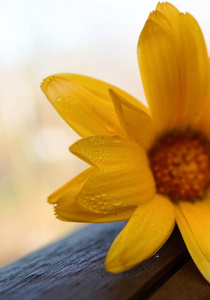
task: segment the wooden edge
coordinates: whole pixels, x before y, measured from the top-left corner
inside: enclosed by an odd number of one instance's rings
[[[108,250],[112,242],[116,236],[124,226],[125,222],[101,224],[90,225],[69,236],[22,259],[0,270],[0,299],[18,300],[53,299],[65,300],[74,299],[80,300],[97,299],[135,299],[142,295],[143,299],[147,298],[163,283],[170,277],[190,259],[185,246],[177,228],[174,231],[172,235],[158,253],[149,259],[133,269],[120,274],[111,274],[106,272],[104,266],[104,261]]]

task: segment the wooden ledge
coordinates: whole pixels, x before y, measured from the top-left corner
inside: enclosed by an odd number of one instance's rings
[[[42,299],[47,300],[67,300],[71,299],[80,300],[98,299],[103,300],[107,299],[111,300],[119,299],[123,300],[132,299],[143,299],[162,300],[167,299],[174,300],[189,299],[191,300],[196,299],[203,300],[210,299],[210,286],[202,277],[190,258],[177,228],[164,246],[158,251],[158,255],[152,257],[135,268],[120,274],[111,274],[106,272],[104,268],[104,261],[109,247],[115,237],[124,226],[125,222],[101,224],[90,225],[67,237],[20,260],[0,270],[0,300],[38,300]]]

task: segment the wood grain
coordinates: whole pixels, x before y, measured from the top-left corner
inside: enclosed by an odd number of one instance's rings
[[[210,286],[207,282],[202,276],[196,267],[192,260],[191,260],[178,271],[152,295],[149,299],[152,300],[168,300],[170,294],[170,300],[178,300],[176,299],[183,300],[206,300],[210,299]]]
[[[50,300],[57,299],[61,300],[74,299],[81,300],[98,299],[102,300],[109,299],[146,299],[190,259],[185,246],[177,228],[164,246],[158,251],[159,257],[152,257],[135,268],[120,274],[111,274],[106,272],[104,268],[104,261],[109,247],[115,237],[124,226],[125,222],[101,224],[91,225],[59,241],[24,258],[11,265],[0,270],[0,300],[32,300],[39,299]]]

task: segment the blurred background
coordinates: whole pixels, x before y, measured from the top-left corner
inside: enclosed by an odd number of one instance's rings
[[[40,85],[42,79],[49,75],[62,72],[77,73],[95,77],[118,86],[144,101],[144,96],[139,74],[136,55],[136,48],[138,37],[150,11],[154,10],[157,2],[153,0],[142,1],[138,0],[34,0],[0,0],[0,140],[0,147],[1,151],[0,162],[0,266],[5,265],[34,250],[51,242],[78,228],[81,224],[62,222],[54,218],[52,206],[46,203],[46,197],[86,167],[81,161],[69,153],[68,148],[79,137],[62,120],[41,92]],[[194,15],[202,28],[208,48],[210,50],[210,2],[206,0],[195,1],[191,0],[170,1],[182,11],[188,11]]]

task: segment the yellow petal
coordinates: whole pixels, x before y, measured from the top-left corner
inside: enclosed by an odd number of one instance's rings
[[[159,2],[157,5],[156,9],[157,11],[162,13],[168,20],[168,21],[173,23],[179,14],[179,10],[174,6],[171,4],[167,2],[161,3]]]
[[[208,88],[208,59],[206,47],[201,30],[195,19],[189,14],[184,14],[178,13],[178,10],[168,3],[158,4],[157,10],[149,16],[140,36],[138,46],[138,54],[139,64],[146,96],[156,125],[160,132],[174,127],[174,126],[183,128],[194,123],[197,119],[202,110],[203,105],[205,104]]]
[[[192,258],[200,271],[207,281],[210,282],[210,203],[209,199],[205,199],[207,200],[198,201],[194,203],[186,202],[180,202],[177,209],[177,222],[182,235],[188,249]]]
[[[67,183],[51,195],[48,199],[49,203],[50,203],[56,206],[54,207],[56,216],[63,221],[84,222],[94,223],[105,222],[112,222],[126,220],[131,216],[135,208],[133,207],[126,210],[120,211],[114,214],[101,213],[95,213],[91,211],[80,205],[76,199],[77,196],[86,180],[93,174],[96,172],[96,168],[89,168]]]
[[[118,136],[94,136],[90,137],[84,138],[78,141],[71,146],[70,147],[70,151],[81,159],[90,164],[98,167],[104,170],[103,167],[108,169],[113,168],[116,170],[116,168],[121,167],[131,169],[136,168],[140,168],[141,165],[149,166],[148,159],[145,150],[138,144],[128,140],[122,138]]]
[[[180,99],[180,116],[178,119],[183,125],[187,125],[196,122],[205,104],[207,98],[208,90],[209,75],[208,68],[208,56],[206,47],[204,39],[200,28],[198,24],[194,18],[189,14],[180,14],[178,26],[179,25],[180,30],[179,47],[177,52],[180,59],[178,62],[179,64],[179,71],[181,92]]]
[[[120,170],[109,172],[99,171],[91,176],[86,182],[77,197],[79,204],[89,210],[98,213],[115,213],[119,211],[123,211],[131,208],[135,206],[152,198],[155,192],[154,182],[148,175],[146,169],[145,173],[138,174],[135,169],[132,173],[128,169],[128,174],[125,169]]]
[[[150,19],[148,19],[141,33],[138,44],[138,57],[140,70],[145,93],[157,131],[161,133],[167,128],[170,130],[175,124],[176,116],[178,109],[179,83],[178,68],[175,59],[175,53],[172,41],[167,33],[161,26]]]
[[[160,247],[164,244],[170,235],[174,227],[175,221],[174,205],[165,197],[158,195],[156,195],[152,201],[149,201],[139,206],[133,214],[126,227],[122,230],[113,243],[109,251],[105,262],[107,271],[114,273],[118,273],[129,269],[156,253]]]
[[[144,107],[140,102],[136,102],[139,104],[135,104],[114,90],[110,90],[110,94],[112,98],[118,118],[128,138],[129,138],[142,145],[145,149],[149,149],[154,141],[155,137],[155,130],[153,125],[152,120],[146,107]]]
[[[136,205],[153,197],[155,190],[155,183],[148,164],[148,160],[145,152],[141,146],[128,140],[122,139],[118,136],[108,137],[110,136],[98,136],[94,137],[90,137],[80,140],[71,146],[70,149],[73,153],[85,161],[100,169],[97,173],[93,174],[85,183],[78,196],[78,202],[86,208],[96,212],[103,212],[123,210]],[[85,202],[87,198],[91,200],[91,205],[89,201]]]
[[[203,109],[203,112],[197,122],[195,127],[199,130],[200,130],[204,133],[207,138],[210,138],[210,117],[209,119],[210,113],[210,77],[209,79],[209,87],[207,101]],[[210,57],[209,59],[209,71],[210,69]]]
[[[102,135],[110,135],[117,134],[122,135],[122,130],[116,115],[108,90],[112,88],[119,90],[113,86],[101,81],[89,77],[71,74],[59,74],[48,77],[44,80],[41,87],[42,90],[54,107],[66,122],[81,136]],[[127,94],[125,92],[121,91],[123,94]]]

